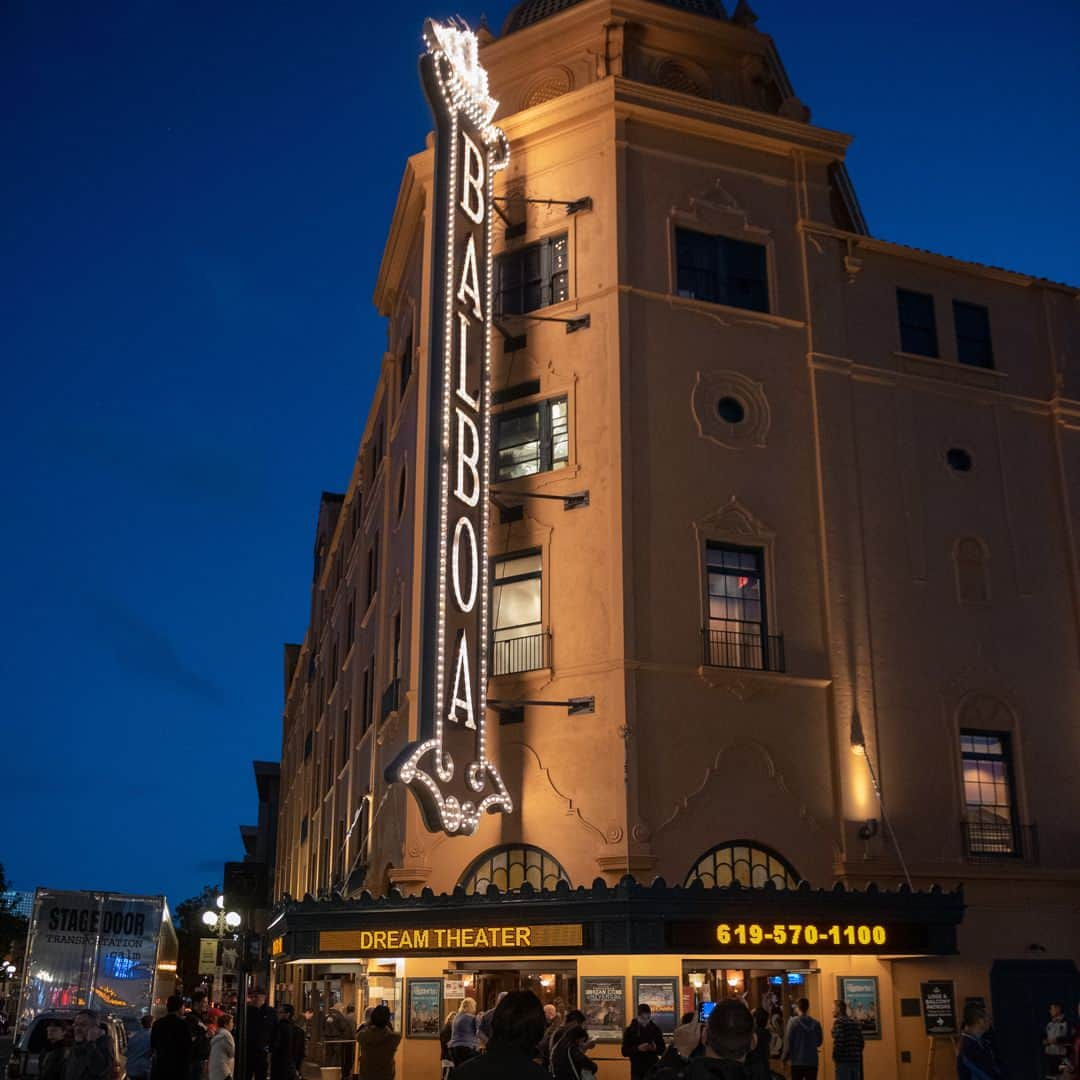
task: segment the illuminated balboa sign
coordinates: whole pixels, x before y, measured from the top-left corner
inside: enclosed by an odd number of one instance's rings
[[[424,32],[426,52],[421,59],[422,82],[436,123],[436,159],[433,216],[430,363],[425,491],[424,574],[422,596],[422,658],[418,703],[418,741],[409,744],[387,770],[388,779],[408,784],[418,799],[429,830],[472,834],[484,812],[512,811],[513,803],[495,765],[487,756],[485,731],[488,621],[488,536],[490,461],[490,359],[492,268],[490,219],[494,172],[508,164],[508,144],[502,132],[491,123],[498,103],[488,94],[487,75],[479,63],[477,39],[467,28],[427,21]]]

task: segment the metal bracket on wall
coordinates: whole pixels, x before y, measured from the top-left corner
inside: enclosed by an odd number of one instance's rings
[[[526,707],[559,707],[566,708],[567,714],[571,716],[595,713],[595,696],[569,698],[565,700],[537,700],[533,699],[514,701],[495,700],[489,699],[486,704],[495,711],[514,713]]]
[[[499,496],[510,499],[519,498],[523,499],[528,498],[563,502],[563,511],[567,511],[588,506],[590,499],[588,490],[564,495],[549,494],[490,488],[489,493],[494,503],[501,510],[511,510],[511,506],[500,500]]]

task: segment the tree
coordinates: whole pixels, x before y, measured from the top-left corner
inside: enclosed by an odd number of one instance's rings
[[[27,919],[16,912],[13,903],[4,895],[9,889],[2,862],[0,864],[0,959],[8,958],[14,952],[20,952],[25,943],[28,927]]]

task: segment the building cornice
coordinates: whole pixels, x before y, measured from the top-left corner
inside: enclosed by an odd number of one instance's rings
[[[381,316],[392,317],[399,284],[403,276],[416,233],[422,221],[426,187],[430,182],[433,171],[433,147],[429,136],[428,148],[408,158],[400,185],[381,260],[373,297],[374,303]]]

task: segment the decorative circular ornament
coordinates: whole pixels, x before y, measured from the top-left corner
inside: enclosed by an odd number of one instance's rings
[[[771,415],[763,385],[738,372],[728,371],[698,372],[692,395],[692,410],[700,436],[732,450],[765,446],[771,423]]]

